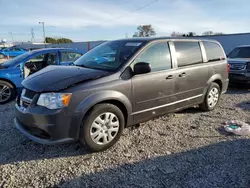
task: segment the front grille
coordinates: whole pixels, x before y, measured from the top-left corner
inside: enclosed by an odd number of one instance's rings
[[[36,94],[34,91],[29,90],[25,88],[22,90],[22,92],[20,98],[20,106],[24,108],[28,108],[32,102]]]
[[[247,62],[247,69],[249,73],[250,71],[250,62]]]
[[[36,94],[35,92],[27,89],[25,89],[24,97],[31,99],[33,99]]]
[[[22,101],[22,107],[27,108],[28,108],[31,103],[24,101]]]
[[[245,70],[246,69],[246,65],[242,64],[231,64],[230,66],[230,70]]]

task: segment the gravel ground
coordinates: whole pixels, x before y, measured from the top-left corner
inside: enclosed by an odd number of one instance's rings
[[[223,121],[234,119],[250,122],[250,90],[245,89],[237,90],[230,90],[230,91],[223,96],[216,110],[206,113],[200,111],[194,108],[171,114],[160,117],[142,124],[138,127],[134,127],[126,129],[120,141],[113,147],[105,152],[97,153],[89,153],[76,143],[57,146],[44,146],[29,140],[20,133],[13,127],[14,107],[14,102],[0,107],[0,187],[63,187],[67,188],[72,187],[165,187],[169,188],[176,187],[201,187],[205,188],[218,187],[250,187],[250,140],[246,137],[239,137],[222,134],[220,128]]]

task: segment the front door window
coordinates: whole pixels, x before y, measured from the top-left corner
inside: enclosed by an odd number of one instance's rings
[[[46,66],[53,65],[57,65],[58,59],[58,57],[57,52],[52,52],[54,53],[49,53],[41,54],[33,56],[24,63],[24,69],[23,73],[24,75],[23,77],[25,78],[34,73],[46,67]]]

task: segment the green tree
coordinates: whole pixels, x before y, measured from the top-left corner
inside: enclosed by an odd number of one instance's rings
[[[135,37],[148,37],[156,35],[156,34],[153,27],[151,26],[153,25],[141,25],[137,27],[137,30],[139,31],[135,32],[136,33],[132,36]]]
[[[57,39],[50,37],[46,37],[45,39],[46,43],[56,44],[63,43],[71,43],[74,42],[70,39],[66,38],[61,38]]]
[[[186,35],[189,37],[192,37],[196,35],[196,33],[194,32],[190,32]]]
[[[195,32],[189,32],[186,34],[181,35],[184,37],[190,37],[197,36]]]
[[[46,43],[56,44],[57,42],[57,40],[53,38],[49,37],[46,37],[45,40]]]
[[[74,42],[70,39],[66,38],[61,38],[57,39],[57,42],[60,43],[70,43]]]

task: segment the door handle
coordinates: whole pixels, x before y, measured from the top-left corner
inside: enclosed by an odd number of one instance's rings
[[[167,79],[172,79],[176,77],[174,75],[170,75],[165,78]]]
[[[179,77],[185,77],[186,75],[186,73],[184,72],[180,74]]]

